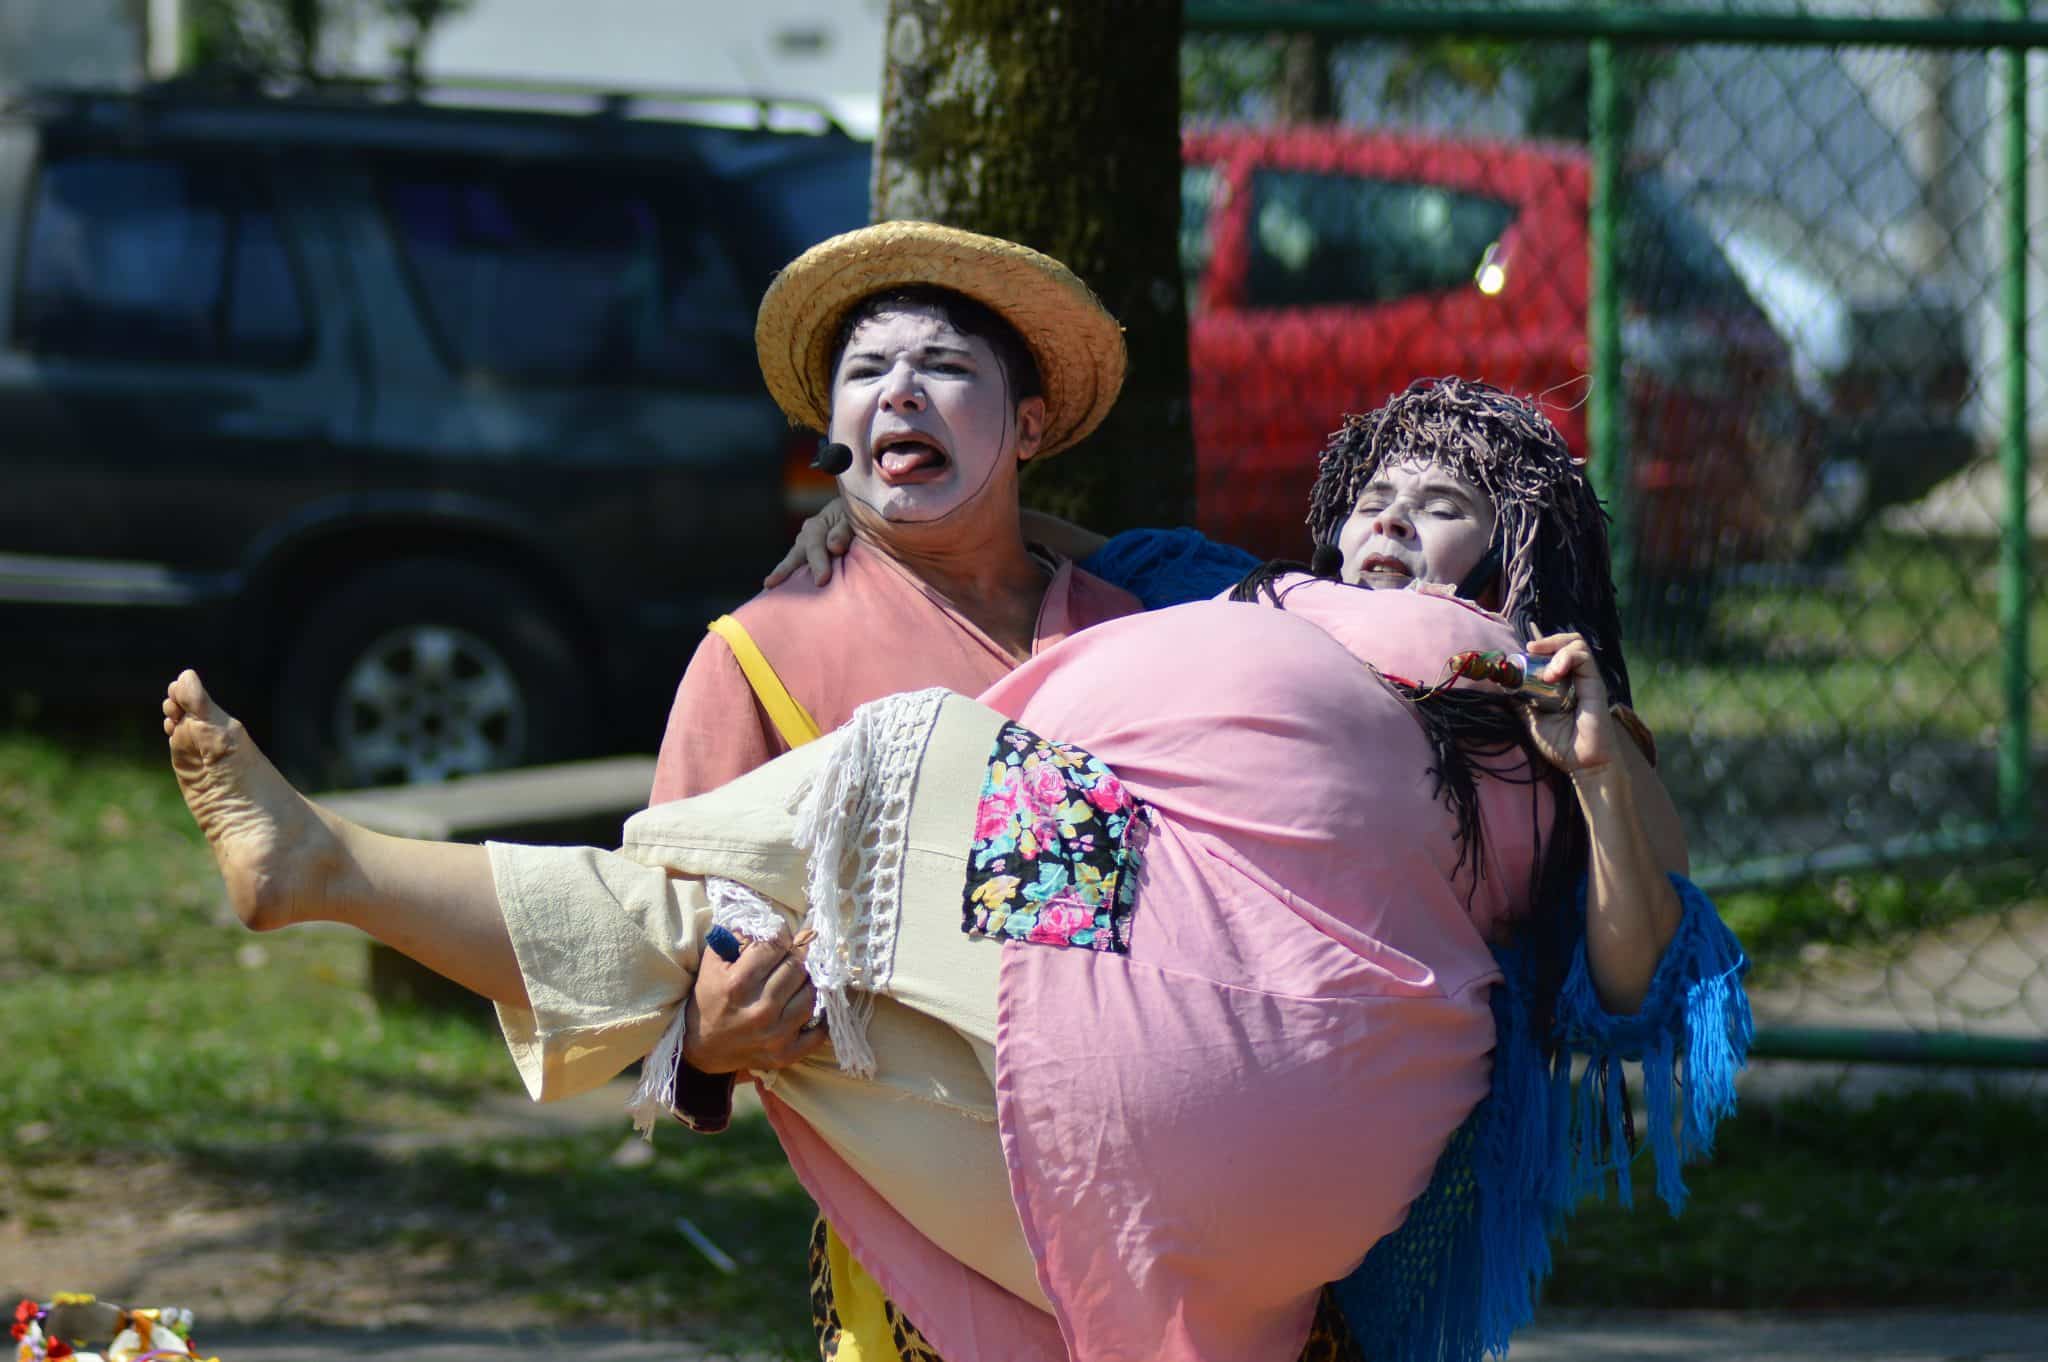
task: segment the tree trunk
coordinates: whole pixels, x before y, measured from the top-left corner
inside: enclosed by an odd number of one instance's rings
[[[403,96],[408,99],[418,99],[425,88],[425,54],[430,38],[443,21],[468,8],[469,0],[382,0],[382,8],[387,17],[398,26],[399,34],[392,48],[396,79]]]
[[[1332,70],[1334,47],[1326,35],[1314,32],[1295,32],[1281,38],[1282,48],[1275,116],[1282,123],[1296,124],[1334,121],[1338,114]]]
[[[1015,240],[1060,258],[1092,286],[1125,328],[1131,363],[1121,399],[1097,433],[1072,450],[1026,470],[1027,501],[1105,532],[1134,526],[1188,523],[1192,514],[1194,469],[1188,403],[1185,299],[1179,271],[1179,0],[891,0],[873,198],[876,219],[923,218]]]
[[[288,33],[295,73],[308,84],[316,83],[320,76],[320,55],[328,15],[326,5],[320,0],[284,0],[282,11]]]

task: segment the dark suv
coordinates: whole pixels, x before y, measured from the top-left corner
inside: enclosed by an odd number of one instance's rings
[[[655,742],[666,701],[708,617],[748,594],[787,542],[784,469],[810,452],[762,390],[751,345],[754,307],[773,270],[811,242],[865,220],[869,148],[792,104],[749,105],[743,126],[726,109],[640,97],[393,103],[365,95],[270,98],[157,91],[36,93],[0,110],[0,460],[0,684],[141,699],[185,662],[200,666],[299,777],[340,784],[427,778]]]

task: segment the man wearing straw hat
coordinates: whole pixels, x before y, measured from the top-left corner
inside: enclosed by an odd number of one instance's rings
[[[758,311],[757,348],[765,383],[790,420],[826,436],[819,464],[836,474],[855,542],[829,584],[793,579],[754,598],[712,626],[681,681],[660,751],[650,805],[705,793],[844,721],[865,701],[935,685],[975,695],[1022,662],[1085,627],[1138,610],[1137,600],[1023,538],[1018,497],[1019,465],[1064,451],[1096,427],[1117,398],[1127,362],[1121,329],[1086,285],[1059,261],[1009,241],[924,222],[884,222],[816,245],[776,275]],[[678,1097],[682,1119],[701,1131],[721,1129],[729,1117],[734,1071],[781,1067],[824,1044],[824,1029],[811,1025],[813,992],[799,955],[762,941],[731,962],[707,961],[692,1002]],[[867,1328],[879,1291],[823,1220],[813,1245],[814,1273],[829,1274],[843,1305],[838,1328]],[[816,1143],[771,1097],[767,1105],[786,1143]],[[836,1158],[819,1145],[813,1163]]]
[[[825,730],[837,726],[855,705],[914,683],[983,686],[1070,632],[1135,610],[1135,600],[1026,542],[1019,523],[1018,474],[1022,462],[1059,453],[1093,430],[1116,400],[1126,365],[1121,330],[1086,285],[1056,260],[1012,243],[927,222],[889,222],[843,235],[810,249],[778,274],[759,307],[757,349],[766,385],[793,423],[820,431],[852,523],[856,544],[829,585],[791,581],[746,603],[733,614],[794,700]],[[682,681],[662,749],[651,803],[687,796],[751,769],[791,745],[735,658],[732,637],[720,631],[705,638]]]

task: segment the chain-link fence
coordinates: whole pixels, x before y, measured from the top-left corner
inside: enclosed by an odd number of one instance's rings
[[[2044,203],[2039,100],[2048,23],[1941,3],[1789,13],[1197,3],[1186,11],[1184,224],[1201,520],[1210,531],[1263,551],[1300,557],[1312,455],[1343,413],[1368,409],[1415,377],[1455,372],[1539,396],[1592,467],[1613,512],[1638,707],[1656,731],[1663,775],[1687,820],[1698,879],[1716,889],[1760,959],[1766,1052],[2048,1065],[2048,860],[2037,847],[2044,660],[2048,607],[2028,546],[2048,529],[2038,471],[2025,493],[2030,446],[2048,435],[2048,407],[2026,402],[2026,381],[2048,347],[2046,251],[2028,244]]]

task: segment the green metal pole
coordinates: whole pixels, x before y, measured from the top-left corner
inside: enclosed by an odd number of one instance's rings
[[[1634,579],[1633,514],[1628,455],[1623,437],[1623,402],[1620,312],[1615,254],[1619,244],[1620,143],[1616,53],[1612,39],[1598,37],[1590,42],[1589,132],[1592,163],[1590,194],[1589,331],[1592,365],[1589,417],[1590,469],[1595,487],[1612,516],[1613,574],[1624,607],[1628,604]]]
[[[2006,335],[2005,424],[2002,452],[2006,514],[2002,532],[1999,609],[2005,647],[2003,675],[2007,714],[1999,760],[2000,815],[2008,831],[2021,834],[2031,823],[2029,628],[2030,548],[2027,524],[2027,491],[2029,458],[2027,289],[2028,247],[2028,156],[2027,49],[2015,47],[2004,54],[2007,77],[2005,175],[2006,189],[2004,317]],[[2024,22],[2028,15],[2028,0],[2005,0],[2007,17]]]
[[[1184,9],[1184,32],[1267,34],[1277,29],[1345,36],[1435,35],[1465,33],[1531,40],[1580,41],[1603,37],[1625,42],[1830,46],[1908,46],[1927,49],[1982,50],[2016,46],[2048,46],[2048,25],[2033,20],[1989,19],[1958,15],[1920,18],[1887,15],[1857,16],[1631,7],[1496,5],[1388,5],[1349,0],[1297,0],[1278,13],[1270,0],[1188,0]]]
[[[1759,1026],[1749,1049],[1750,1058],[1999,1069],[2048,1069],[2048,1039],[1974,1035],[1951,1032],[1878,1031],[1838,1028]]]
[[[1759,857],[1723,863],[1695,862],[1690,877],[1706,892],[1716,895],[1783,885],[1799,880],[1889,870],[1931,861],[1961,862],[1989,856],[2007,856],[2030,849],[2031,839],[1993,820],[1923,833],[1912,833],[1813,852]]]

